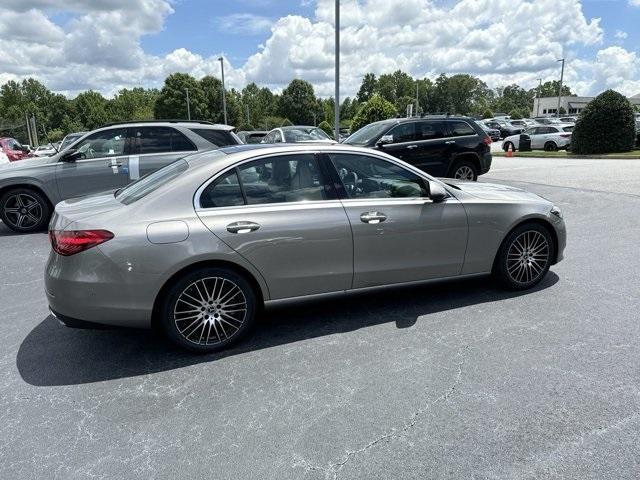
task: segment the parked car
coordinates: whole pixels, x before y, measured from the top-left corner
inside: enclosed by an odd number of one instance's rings
[[[535,121],[531,119],[520,119],[518,120],[510,120],[509,123],[514,126],[523,129],[523,131],[527,129],[538,125],[539,124]]]
[[[32,155],[36,157],[49,156],[53,155],[57,153],[57,151],[52,144],[48,144],[46,145],[41,145],[36,148],[32,153]]]
[[[573,123],[575,124],[577,120],[577,116],[564,116],[566,117],[561,117],[559,118],[560,122],[565,123]]]
[[[4,154],[10,162],[13,162],[27,158],[31,153],[30,148],[26,145],[21,145],[16,139],[9,137],[0,137],[0,149]]]
[[[273,129],[264,137],[261,143],[267,143],[271,144],[276,143],[334,143],[334,140],[329,137],[324,130],[317,127],[309,126],[286,126]]]
[[[66,199],[107,191],[114,191],[190,153],[241,143],[230,126],[211,124],[207,122],[188,122],[148,121],[142,122],[113,124],[86,134],[61,152],[53,156],[27,159],[0,167],[0,217],[6,226],[17,232],[31,232],[44,229],[48,223],[55,204]]]
[[[517,134],[521,133],[525,129],[522,127],[516,126],[505,120],[496,118],[483,121],[486,125],[493,129],[498,129],[501,134],[501,138],[504,138],[508,136]]]
[[[484,121],[476,121],[476,123],[488,134],[492,141],[499,141],[501,138],[501,133],[499,129],[492,128],[487,125]]]
[[[490,150],[491,138],[474,120],[464,117],[429,116],[386,120],[370,124],[360,129],[345,140],[343,144],[373,148],[383,151],[419,168],[430,175],[441,177],[449,177],[468,180],[477,180],[478,176],[487,173],[490,169],[492,158]]]
[[[562,123],[559,118],[553,117],[535,117],[535,121],[542,125],[551,125],[560,124]]]
[[[561,124],[559,125],[542,125],[525,131],[524,134],[529,136],[531,140],[531,148],[538,150],[543,149],[546,151],[556,151],[560,149],[567,149],[571,143],[572,131],[574,126],[570,124]],[[503,148],[506,152],[510,147],[514,150],[518,150],[520,146],[520,135],[514,135],[504,139],[503,144]]]
[[[83,131],[84,132],[79,132],[71,133],[65,136],[62,141],[58,150],[60,153],[64,150],[77,140],[87,134],[87,132]]]
[[[241,141],[245,144],[254,144],[261,143],[262,139],[270,132],[264,131],[241,131],[237,133],[237,134]]]
[[[45,272],[45,290],[51,312],[62,322],[70,326],[108,325],[158,328],[178,346],[198,352],[209,352],[227,347],[247,333],[264,304],[408,283],[494,274],[505,287],[516,290],[530,289],[542,280],[552,265],[562,260],[567,236],[560,210],[545,199],[513,187],[451,180],[443,182],[383,152],[340,145],[244,146],[190,155],[115,193],[59,203],[49,229],[52,248]]]

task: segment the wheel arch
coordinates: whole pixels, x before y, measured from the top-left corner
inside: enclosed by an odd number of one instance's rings
[[[242,276],[248,281],[254,290],[257,298],[256,305],[260,308],[264,307],[265,298],[268,298],[268,291],[265,291],[263,287],[253,274],[246,268],[236,263],[225,260],[212,260],[201,260],[183,267],[171,275],[163,284],[156,295],[153,303],[151,325],[153,329],[157,328],[162,299],[170,287],[183,276],[189,273],[202,268],[227,268]]]
[[[54,206],[49,196],[42,187],[34,183],[24,182],[17,182],[19,183],[14,183],[0,186],[0,198],[6,193],[11,190],[18,189],[28,189],[36,191],[44,197],[48,203],[53,213]]]
[[[554,255],[551,262],[551,266],[557,263],[559,241],[557,233],[551,222],[544,218],[538,217],[531,217],[529,218],[522,219],[512,226],[504,235],[494,255],[492,270],[494,270],[500,252],[505,242],[511,233],[516,229],[526,224],[536,224],[545,228],[551,236],[554,246]]]
[[[449,169],[448,174],[452,176],[457,163],[465,160],[469,161],[474,164],[476,168],[479,176],[481,171],[481,164],[480,159],[477,153],[471,152],[464,152],[455,155],[452,160]]]

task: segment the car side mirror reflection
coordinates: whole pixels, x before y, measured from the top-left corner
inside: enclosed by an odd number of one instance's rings
[[[382,145],[393,143],[393,136],[391,135],[384,135],[378,140],[377,145],[378,146],[384,146]]]
[[[74,162],[79,159],[81,154],[78,150],[72,149],[66,151],[63,155],[61,159],[61,161],[66,162]]]
[[[446,189],[440,184],[436,182],[430,181],[429,184],[429,198],[435,203],[441,202],[446,199],[448,195]]]

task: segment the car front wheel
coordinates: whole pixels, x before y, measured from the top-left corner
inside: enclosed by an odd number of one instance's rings
[[[250,329],[255,321],[256,307],[256,295],[248,281],[231,269],[207,267],[191,272],[180,279],[171,286],[162,307],[160,322],[165,333],[174,344],[197,353],[208,353],[223,349],[241,339]]]
[[[520,226],[511,232],[504,241],[497,255],[494,267],[494,274],[505,287],[512,290],[522,290],[531,288],[540,282],[548,272],[555,254],[555,246],[549,231],[544,226],[533,223],[529,223]]]
[[[29,233],[39,231],[45,229],[49,221],[51,214],[51,208],[46,198],[40,193],[34,190],[23,188],[8,190],[0,199],[0,217],[7,227],[16,232],[21,233]]]

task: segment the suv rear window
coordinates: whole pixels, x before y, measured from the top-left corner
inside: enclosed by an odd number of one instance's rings
[[[240,143],[232,132],[228,131],[224,131],[212,129],[198,128],[189,129],[215,146],[218,147],[223,147],[232,145],[236,145]]]

